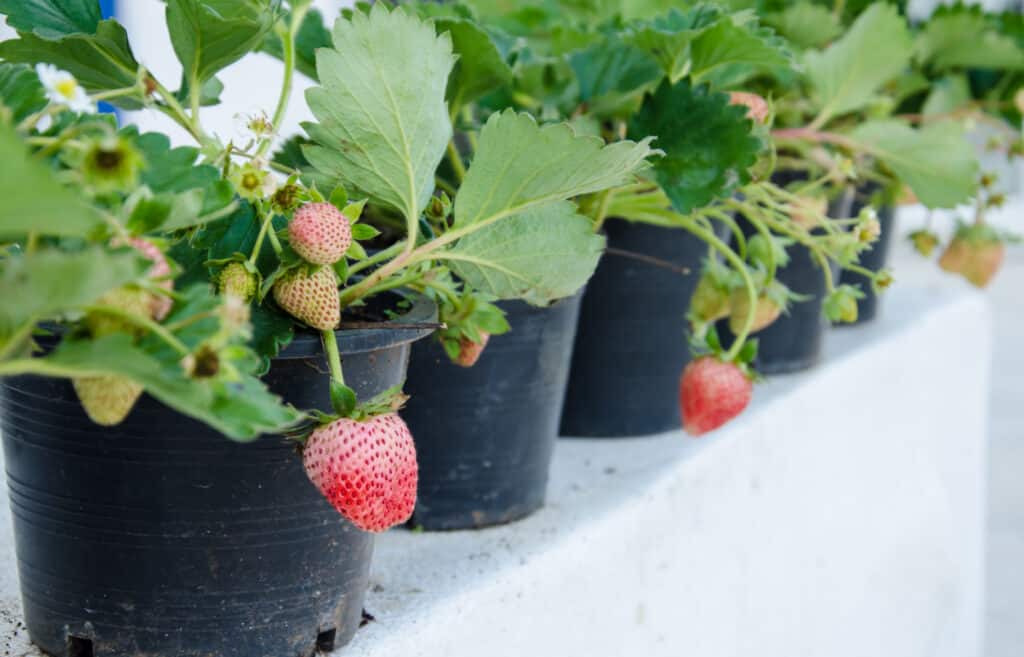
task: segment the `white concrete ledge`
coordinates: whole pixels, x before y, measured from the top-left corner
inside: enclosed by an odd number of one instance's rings
[[[775,379],[758,388],[752,409],[728,428],[698,442],[676,434],[622,441],[562,441],[557,452],[548,508],[523,522],[486,531],[420,535],[398,530],[379,539],[367,609],[376,617],[341,654],[353,657],[774,657],[843,657],[886,656],[978,657],[981,639],[986,411],[990,346],[988,310],[981,297],[969,293],[905,288],[891,292],[883,319],[873,326],[832,332],[826,362],[812,373]],[[10,539],[0,540],[0,650],[34,657],[16,623],[19,607]],[[4,499],[0,527],[6,533],[10,524]]]

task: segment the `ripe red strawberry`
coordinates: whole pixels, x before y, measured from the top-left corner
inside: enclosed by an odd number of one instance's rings
[[[352,233],[349,221],[335,206],[329,203],[307,203],[297,210],[288,228],[291,245],[302,258],[311,263],[322,265],[333,265],[344,257],[352,242]]]
[[[742,105],[747,107],[747,112],[746,117],[756,123],[766,123],[770,111],[767,101],[759,95],[747,92],[730,92],[730,104],[735,105]]]
[[[147,274],[149,278],[158,282],[159,286],[168,291],[172,291],[174,286],[169,263],[164,253],[154,244],[142,238],[128,238],[127,243],[151,261],[153,265]],[[173,305],[172,298],[159,294],[150,294],[150,316],[158,322],[166,318]]]
[[[490,334],[486,332],[480,331],[481,340],[476,342],[464,336],[459,339],[459,352],[455,362],[457,365],[468,368],[474,366],[478,361],[489,341]]]
[[[276,282],[273,288],[273,296],[279,306],[294,317],[315,329],[328,330],[335,328],[340,320],[340,305],[336,275],[331,267],[322,267],[308,275],[301,269],[292,271]]]
[[[306,444],[303,455],[306,472],[313,483],[338,511],[360,529],[371,532],[380,532],[406,521],[411,517],[416,501],[418,474],[415,445],[408,427],[397,414],[391,413],[372,417],[363,421],[343,418],[314,430]]]
[[[680,404],[684,429],[692,435],[698,436],[717,429],[741,413],[750,402],[752,395],[752,381],[735,363],[725,362],[714,356],[704,356],[692,361],[685,369],[680,380]]]

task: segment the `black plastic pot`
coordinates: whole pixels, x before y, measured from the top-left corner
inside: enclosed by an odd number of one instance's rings
[[[452,364],[436,340],[423,341],[413,349],[406,389],[411,396],[403,415],[415,438],[420,466],[418,502],[410,524],[429,530],[469,529],[504,524],[529,515],[544,505],[550,466],[568,374],[569,356],[575,332],[580,303],[580,295],[541,309],[519,302],[501,303],[513,330],[492,339],[475,366],[467,369]]]
[[[687,275],[611,252],[604,255],[583,299],[561,429],[562,436],[587,437],[621,437],[646,435],[667,431],[679,426],[678,385],[680,373],[690,359],[685,317],[700,275],[701,261],[707,252],[707,245],[685,230],[647,225],[612,219],[606,223],[608,247],[650,256],[690,270]]]
[[[64,657],[303,657],[347,643],[359,626],[374,539],[343,520],[308,481],[293,442],[269,435],[251,444],[238,444],[144,395],[123,425],[110,429],[91,424],[81,409],[68,381],[20,376],[0,382],[0,412],[26,626],[33,641],[49,654]],[[378,393],[403,381],[411,342],[428,332],[376,330],[338,332],[347,378],[361,397]],[[298,407],[330,409],[327,369],[316,334],[304,334],[276,359],[266,379],[271,388]],[[432,321],[437,314],[431,302],[420,298],[402,321]]]
[[[881,228],[880,237],[871,248],[860,255],[859,264],[873,272],[883,271],[887,264],[893,235],[896,229],[895,222],[895,208],[890,205],[875,208]],[[866,296],[858,301],[858,318],[854,325],[871,321],[877,317],[879,311],[880,299],[872,288],[871,279],[860,273],[844,270],[841,275],[840,283],[858,286]],[[870,195],[875,190],[870,188],[865,190],[859,190],[850,207],[848,216],[857,217],[862,209],[870,204]],[[837,326],[851,326],[847,323],[841,323]]]

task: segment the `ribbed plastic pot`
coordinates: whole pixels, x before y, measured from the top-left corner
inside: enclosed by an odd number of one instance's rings
[[[890,205],[875,208],[881,228],[879,239],[869,249],[860,254],[859,264],[873,272],[882,271],[887,265],[893,237],[896,230],[895,219],[895,208]],[[860,273],[844,270],[841,275],[840,283],[858,286],[866,296],[858,301],[858,318],[854,325],[872,321],[877,317],[881,300],[872,287],[870,278]],[[858,191],[852,202],[848,216],[857,217],[862,209],[870,204],[870,198],[875,189],[867,188]],[[836,326],[850,326],[850,323],[841,323]]]
[[[280,436],[265,436],[248,445],[235,442],[145,396],[122,425],[105,429],[89,422],[67,381],[32,377],[0,380],[0,415],[25,620],[31,639],[48,654],[63,657],[302,657],[348,643],[359,626],[374,539],[343,520],[309,482],[294,444]],[[376,329],[338,332],[347,379],[362,398],[385,390],[403,381],[411,343],[430,331]],[[273,363],[266,380],[274,391],[299,408],[330,409],[327,368],[317,334],[301,334]],[[402,321],[435,321],[434,303],[418,296]]]
[[[678,388],[679,375],[691,357],[687,335],[686,313],[700,276],[701,260],[707,253],[707,245],[687,231],[611,219],[606,224],[608,247],[655,257],[691,271],[688,275],[612,253],[605,253],[584,295],[573,353],[570,379],[561,424],[561,435],[575,437],[629,437],[661,433],[679,427]]]
[[[540,309],[521,302],[501,303],[513,330],[505,335],[492,337],[476,366],[466,369],[452,364],[436,340],[423,341],[413,348],[406,390],[412,397],[402,413],[414,436],[420,465],[418,499],[411,525],[428,530],[448,530],[478,528],[507,523],[527,516],[544,505],[550,467],[568,375],[569,360],[581,301],[579,295]]]

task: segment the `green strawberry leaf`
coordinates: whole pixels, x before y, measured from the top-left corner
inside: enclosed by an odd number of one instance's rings
[[[831,118],[863,107],[868,104],[881,86],[902,73],[910,59],[913,46],[906,21],[893,6],[883,3],[873,3],[871,7],[860,16],[845,35],[823,51],[810,51],[806,53],[804,63],[815,101],[820,111],[817,123],[822,126]]]
[[[569,61],[578,83],[580,100],[588,104],[589,113],[599,116],[629,115],[639,103],[644,93],[655,86],[663,76],[662,68],[654,57],[635,46],[629,44],[616,37],[611,38],[569,55]]]
[[[750,180],[749,169],[756,163],[762,142],[752,134],[752,123],[745,117],[745,108],[729,105],[728,95],[710,92],[707,86],[694,87],[684,80],[674,85],[664,82],[653,95],[647,97],[641,109],[633,118],[629,127],[629,135],[658,135],[657,145],[666,155],[654,163],[654,176],[678,211],[685,214],[710,203],[713,199],[730,194],[734,189]]]
[[[295,36],[296,69],[311,79],[317,80],[316,61],[316,50],[320,48],[327,48],[331,46],[331,35],[325,24],[323,15],[316,9],[310,9],[305,16]],[[272,30],[267,35],[261,47],[262,51],[283,60],[284,56],[281,37]]]
[[[576,213],[575,205],[565,201],[527,210],[478,230],[461,239],[453,248],[438,255],[448,261],[453,271],[475,290],[499,299],[521,299],[536,305],[545,305],[557,299],[570,296],[580,289],[594,272],[604,246],[604,238],[594,232],[591,220]]]
[[[18,123],[28,116],[43,109],[48,103],[44,89],[35,72],[29,66],[0,63],[0,104],[8,110],[14,123]],[[3,113],[0,107],[0,116]]]
[[[1024,51],[1013,39],[998,32],[980,7],[970,7],[958,4],[953,7],[940,9],[929,20],[916,37],[914,47],[916,59],[933,71],[942,72],[954,69],[974,68],[1024,70]]]
[[[966,75],[960,74],[953,74],[935,81],[922,109],[922,113],[927,116],[949,114],[966,106],[971,102],[972,98],[969,82]]]
[[[680,79],[690,67],[690,45],[703,31],[723,18],[724,10],[716,5],[701,3],[685,13],[675,8],[668,13],[652,20],[639,22],[633,25],[626,31],[625,38],[627,42],[643,50],[657,59],[661,65],[664,73],[674,82]]]
[[[90,92],[128,88],[136,84],[139,65],[132,52],[124,28],[114,20],[99,21],[94,33],[75,32],[62,37],[51,39],[42,38],[34,33],[21,32],[18,38],[0,42],[0,59],[15,63],[49,63],[72,74]],[[127,109],[138,109],[141,105],[137,98],[129,95],[111,99],[114,104]]]
[[[481,27],[469,20],[453,18],[436,19],[435,24],[438,34],[448,33],[452,41],[454,52],[459,58],[449,79],[446,96],[454,114],[465,105],[494,90],[510,83],[512,79],[512,72],[491,36]]]
[[[974,148],[966,137],[964,126],[956,122],[935,122],[916,130],[900,120],[865,122],[849,135],[895,172],[902,181],[911,187],[921,202],[930,208],[948,208],[969,200],[976,191],[979,167]]]
[[[481,131],[477,153],[455,200],[454,227],[459,228],[475,224],[488,224],[535,208],[625,184],[646,167],[647,158],[654,153],[647,138],[639,142],[623,141],[606,146],[598,138],[577,136],[567,124],[539,126],[530,115],[507,111],[491,116]]]
[[[241,375],[235,381],[225,382],[218,378],[198,379],[187,377],[178,360],[168,361],[133,343],[129,335],[115,334],[96,340],[65,339],[48,357],[13,364],[24,365],[26,371],[65,377],[123,375],[145,386],[147,392],[171,408],[208,424],[234,440],[249,441],[264,433],[278,433],[296,424],[303,416],[294,409],[282,404],[280,398],[269,392],[261,382],[249,375]],[[8,371],[14,366],[8,362]]]
[[[768,14],[764,17],[763,22],[773,28],[783,37],[801,49],[822,48],[840,36],[844,32],[839,17],[828,7],[806,0],[799,0],[798,2],[790,3],[782,11]]]
[[[396,209],[405,217],[409,241],[416,241],[417,223],[433,192],[435,172],[443,157],[452,132],[444,97],[448,77],[455,63],[451,41],[447,35],[436,36],[433,26],[399,8],[390,11],[378,3],[368,15],[355,11],[350,20],[340,20],[334,25],[334,49],[322,49],[317,53],[320,87],[307,91],[308,104],[319,123],[308,123],[304,126],[317,145],[304,147],[305,156],[323,176],[343,181],[350,191],[358,191],[378,202]]]
[[[101,19],[99,3],[95,0],[0,0],[0,14],[6,15],[6,21],[9,26],[23,32],[31,32],[44,39],[58,39],[71,34],[94,34]]]
[[[251,307],[251,313],[252,337],[249,344],[262,360],[260,367],[253,374],[262,375],[269,371],[271,360],[279,354],[282,349],[289,345],[294,337],[295,323],[293,319],[279,310],[271,304],[260,304],[254,303]]]
[[[182,65],[189,87],[201,87],[218,72],[241,58],[261,45],[277,18],[277,4],[267,0],[167,0],[166,20],[174,51]]]
[[[152,264],[132,250],[107,251],[96,246],[79,252],[67,252],[54,249],[44,249],[30,255],[21,254],[0,259],[0,297],[4,300],[0,307],[0,335],[5,339],[26,323],[54,318],[63,313],[73,311],[94,301],[108,291],[141,278]]]
[[[0,177],[0,196],[3,200],[3,206],[0,210],[0,240],[21,238],[32,231],[42,235],[84,237],[93,232],[102,221],[95,211],[73,191],[59,184],[48,167],[30,156],[21,142],[10,130],[0,125],[0,159],[5,163],[4,172]]]
[[[695,82],[710,81],[728,71],[727,79],[742,79],[760,71],[776,68],[788,67],[792,61],[782,42],[771,30],[757,26],[756,22],[750,21],[740,24],[736,22],[742,17],[734,17],[719,22],[701,33],[692,43],[690,55],[690,74]]]

